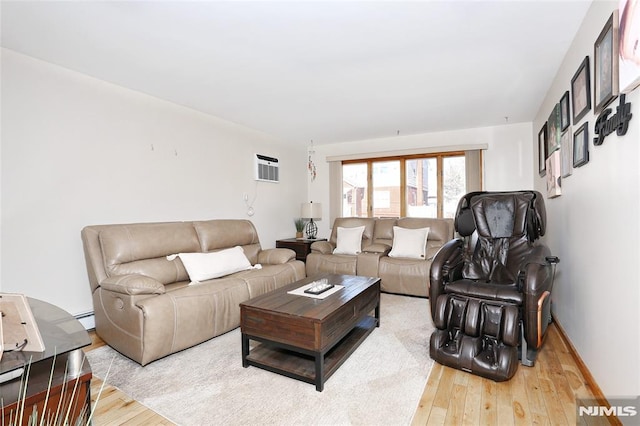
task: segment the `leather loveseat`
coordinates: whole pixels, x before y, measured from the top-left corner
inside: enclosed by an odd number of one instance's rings
[[[208,221],[149,223],[87,226],[81,232],[95,315],[96,332],[107,344],[142,365],[197,344],[238,327],[240,323],[239,303],[305,277],[304,263],[295,259],[295,252],[288,249],[270,249],[262,250],[255,227],[248,220],[210,220]],[[238,251],[246,266],[243,270],[216,278],[194,282],[190,277],[194,267],[186,269],[183,260],[196,253],[203,253],[207,259],[226,253],[234,253],[237,259]]]
[[[368,218],[342,217],[335,220],[329,240],[314,242],[311,246],[311,251],[306,260],[306,275],[311,276],[326,272],[354,275],[380,277],[381,281],[381,291],[414,296],[429,297],[429,273],[433,257],[444,244],[453,238],[453,219],[417,218]],[[391,257],[394,242],[394,227],[413,230],[429,228],[423,258]],[[361,242],[361,252],[357,254],[333,254],[338,244],[338,228],[355,228],[364,226]]]

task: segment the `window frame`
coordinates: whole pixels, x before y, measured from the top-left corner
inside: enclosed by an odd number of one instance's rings
[[[443,159],[446,157],[458,157],[462,156],[466,162],[465,151],[449,151],[443,152],[394,156],[388,156],[358,159],[341,160],[341,168],[346,164],[367,164],[367,175],[367,217],[373,217],[373,163],[389,161],[400,161],[400,217],[406,217],[407,212],[406,163],[407,160],[425,159],[436,158],[436,163],[437,171],[436,175],[437,179],[437,218],[443,218],[444,202]],[[341,211],[341,214],[345,213]]]

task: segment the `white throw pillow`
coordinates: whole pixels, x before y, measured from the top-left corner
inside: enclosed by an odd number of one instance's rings
[[[240,246],[214,252],[204,253],[180,253],[178,254],[192,282],[198,282],[220,277],[251,268],[251,264]],[[171,256],[167,256],[168,260],[172,260]]]
[[[430,227],[425,228],[411,229],[394,226],[393,231],[394,234],[392,248],[388,257],[426,259],[426,244]]]
[[[336,248],[334,249],[333,254],[341,254],[356,255],[360,253],[362,249],[362,236],[366,226],[360,226],[358,227],[347,228],[339,227],[337,229],[337,239]]]

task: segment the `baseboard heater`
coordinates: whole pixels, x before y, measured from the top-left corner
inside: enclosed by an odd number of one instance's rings
[[[96,329],[95,328],[95,315],[93,311],[88,311],[90,312],[87,312],[75,315],[74,316],[84,327],[87,331]]]

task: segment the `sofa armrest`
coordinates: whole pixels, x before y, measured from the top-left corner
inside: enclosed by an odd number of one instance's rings
[[[363,251],[367,253],[375,253],[385,255],[387,255],[391,248],[392,247],[387,244],[381,243],[376,243],[370,245],[366,247]]]
[[[258,253],[258,263],[263,264],[272,265],[279,264],[283,264],[288,262],[296,258],[296,254],[294,250],[283,248],[272,248],[263,250]]]
[[[327,241],[317,241],[313,243],[312,243],[310,247],[312,253],[325,254],[332,254],[335,247],[333,244]]]
[[[103,289],[123,294],[133,295],[150,294],[165,294],[165,288],[163,284],[152,278],[144,275],[136,274],[128,274],[109,277],[103,280],[100,285]]]

